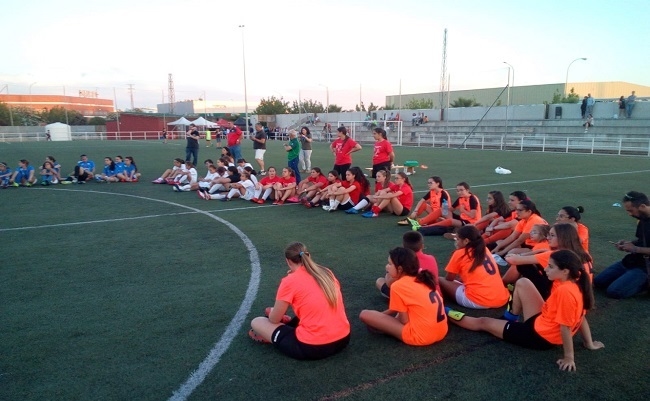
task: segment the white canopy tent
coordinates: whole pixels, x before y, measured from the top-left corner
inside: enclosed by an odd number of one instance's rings
[[[191,122],[184,117],[181,117],[181,118],[175,121],[167,123],[167,125],[172,125],[176,126],[177,125],[181,125],[186,126],[191,124]]]
[[[55,123],[49,124],[45,126],[46,132],[49,132],[51,137],[52,141],[71,141],[71,128],[69,125],[57,122]]]
[[[215,128],[219,125],[215,123],[205,119],[204,117],[199,117],[199,118],[191,122],[197,126],[201,126],[211,128]]]

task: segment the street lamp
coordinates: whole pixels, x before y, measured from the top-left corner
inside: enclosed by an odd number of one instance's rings
[[[577,61],[580,60],[586,61],[588,59],[583,57],[584,58],[578,58],[574,60],[568,65],[566,75],[565,86],[564,91],[565,99],[568,95],[568,82],[569,70],[572,64]]]
[[[240,25],[237,27],[241,28],[242,46],[243,69],[244,85],[245,109],[245,117],[246,137],[249,133],[249,122],[248,113],[247,94],[246,73],[245,50],[244,31],[245,25]]]
[[[326,113],[328,116],[329,108],[329,87],[326,85],[320,84],[318,85],[326,88]],[[328,121],[329,123],[329,118]]]

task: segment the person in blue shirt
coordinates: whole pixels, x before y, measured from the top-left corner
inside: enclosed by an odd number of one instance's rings
[[[121,172],[117,174],[118,179],[122,182],[137,182],[141,174],[139,173],[136,165],[132,156],[126,156],[124,160],[124,164],[123,168]]]
[[[0,188],[5,189],[8,187],[12,176],[12,169],[8,167],[8,166],[6,162],[0,162]]]
[[[117,166],[114,160],[110,157],[105,157],[104,162],[104,166],[102,174],[95,177],[97,182],[118,182],[119,180],[117,176],[118,172]]]
[[[28,187],[36,183],[37,179],[35,176],[35,172],[34,167],[29,164],[29,161],[25,159],[21,159],[17,168],[14,172],[11,181],[11,185],[15,187],[24,186]]]
[[[88,159],[87,155],[82,154],[74,169],[74,172],[61,183],[66,184],[75,182],[79,184],[85,184],[85,182],[90,180],[94,177],[95,171],[95,163],[91,160]]]
[[[41,185],[45,185],[58,184],[61,180],[60,173],[61,169],[61,165],[57,162],[53,156],[47,156],[43,164],[40,168],[41,180]]]
[[[115,163],[116,167],[117,175],[120,175],[124,170],[125,165],[123,157],[121,155],[117,155],[115,158]]]

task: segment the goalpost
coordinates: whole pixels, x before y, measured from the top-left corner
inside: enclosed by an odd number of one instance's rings
[[[386,131],[388,139],[394,146],[402,146],[403,130],[403,121],[378,121],[371,120],[367,121],[338,121],[337,126],[332,128],[334,135],[336,128],[343,126],[346,127],[351,138],[358,142],[367,142],[373,140],[372,134],[373,128],[380,127]]]

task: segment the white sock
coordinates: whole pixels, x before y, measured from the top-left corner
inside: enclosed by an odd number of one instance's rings
[[[215,184],[209,189],[209,193],[212,194],[213,194],[225,188],[222,184]]]
[[[359,203],[354,206],[354,209],[357,210],[361,210],[369,204],[367,200],[366,199],[362,199]]]
[[[210,199],[217,200],[223,199],[227,197],[226,196],[222,194],[209,194]]]
[[[260,189],[256,189],[254,193],[254,198],[258,198],[258,200],[260,196],[262,191],[262,188],[258,188]]]
[[[239,190],[235,188],[233,188],[228,192],[227,197],[228,198],[232,198],[237,194],[239,193]]]
[[[262,199],[265,200],[269,197],[272,191],[272,188],[267,188],[262,196]]]
[[[186,192],[190,191],[191,189],[191,185],[189,184],[185,184],[187,185],[180,186],[180,190]]]
[[[338,200],[330,200],[330,208],[332,209],[336,209],[340,203]]]

